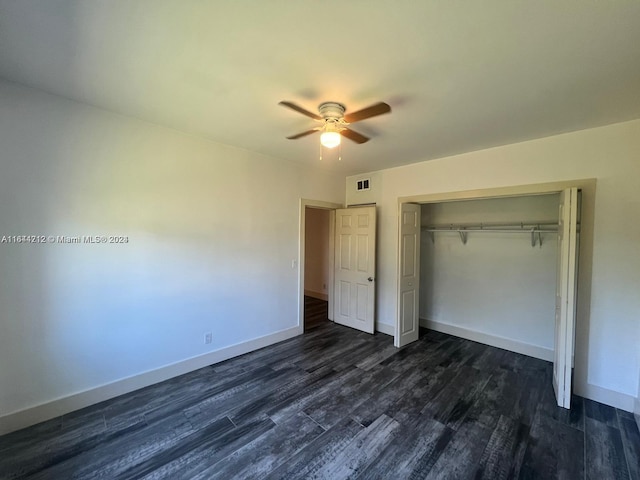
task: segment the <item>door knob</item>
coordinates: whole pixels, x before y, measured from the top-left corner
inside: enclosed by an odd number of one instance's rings
[[[372,277],[368,277],[368,281],[371,282],[374,280]]]

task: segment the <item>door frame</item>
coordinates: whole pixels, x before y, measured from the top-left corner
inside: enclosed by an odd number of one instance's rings
[[[593,241],[596,183],[596,178],[589,178],[546,183],[517,185],[473,190],[444,192],[397,197],[397,212],[401,211],[402,204],[407,203],[425,204],[461,200],[472,200],[513,197],[558,193],[565,189],[575,187],[581,190],[580,245],[576,294],[577,298],[574,358],[575,371],[573,377],[573,384],[581,391],[588,389],[586,374],[588,358],[588,337],[590,318]],[[398,333],[400,329],[399,308],[396,309],[394,344],[398,341]],[[399,271],[402,252],[402,246],[399,241],[397,246],[396,271]],[[397,279],[396,298],[397,306],[400,299],[400,280],[399,275]],[[398,214],[397,228],[400,229],[400,219]]]
[[[339,208],[343,208],[343,204],[301,198],[299,204],[299,228],[298,263],[298,324],[299,334],[304,333],[304,288],[305,266],[306,216],[306,207],[328,210],[330,209],[329,254],[333,264],[334,254],[335,210]],[[333,307],[334,293],[333,294],[334,281],[333,266],[330,270],[327,288],[328,294],[328,314],[329,320],[333,321]]]

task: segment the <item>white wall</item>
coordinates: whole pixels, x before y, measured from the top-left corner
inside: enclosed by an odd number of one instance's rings
[[[9,414],[158,368],[278,332],[298,332],[298,271],[291,262],[298,259],[299,215],[300,197],[343,203],[344,178],[198,138],[7,83],[0,84],[0,235],[123,235],[130,240],[125,244],[88,245],[40,244],[0,244],[0,421]],[[213,332],[213,343],[204,345],[204,333]]]
[[[509,340],[532,347],[528,351],[540,358],[551,359],[554,345],[555,285],[557,245],[557,234],[542,233],[543,246],[532,247],[530,233],[467,233],[467,243],[463,244],[457,232],[436,232],[432,236],[424,231],[421,239],[420,319],[467,330],[471,337],[477,332]],[[559,196],[555,194],[511,198],[448,202],[422,205],[422,226],[483,223],[557,222]]]
[[[591,262],[581,260],[581,268],[591,270],[591,294],[588,312],[578,310],[575,388],[579,393],[631,410],[638,391],[640,324],[638,317],[640,306],[640,224],[637,220],[640,209],[640,120],[628,122],[469,153],[381,171],[372,174],[371,191],[355,193],[355,177],[347,177],[347,203],[377,202],[379,209],[379,226],[377,322],[391,326],[395,325],[397,278],[397,201],[400,196],[417,195],[550,182],[586,178],[597,178],[594,212],[593,252]]]
[[[635,400],[634,410],[636,422],[637,423],[639,428],[640,428],[640,380],[639,378],[638,387],[638,392],[637,396]],[[640,372],[639,375],[640,377]]]
[[[307,207],[305,218],[305,277],[304,284],[305,294],[325,300],[329,299],[327,287],[329,283],[329,277],[333,262],[329,255],[330,215],[330,210],[311,208]]]

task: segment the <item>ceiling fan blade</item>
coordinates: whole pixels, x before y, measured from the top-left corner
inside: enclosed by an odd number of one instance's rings
[[[366,143],[369,139],[369,138],[348,128],[345,128],[340,131],[341,135],[359,144]]]
[[[283,101],[282,101],[278,104],[287,107],[302,114],[307,116],[316,120],[322,120],[322,117],[318,115],[308,111],[301,107],[291,102]]]
[[[316,128],[297,134],[285,138],[290,139],[297,139],[311,134],[317,132],[315,131],[319,131],[322,128]]]
[[[344,119],[347,123],[353,123],[369,118],[383,114],[391,112],[391,107],[387,104],[383,102],[378,103],[370,106],[361,110],[349,114],[345,114]]]

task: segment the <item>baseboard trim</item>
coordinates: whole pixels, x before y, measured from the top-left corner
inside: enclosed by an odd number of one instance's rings
[[[305,289],[304,291],[304,295],[307,296],[321,300],[328,301],[328,294]]]
[[[151,385],[208,366],[303,334],[303,327],[297,326],[270,334],[178,362],[87,390],[56,399],[52,401],[0,416],[0,436],[71,412]]]
[[[420,319],[420,325],[430,329],[496,347],[505,349],[547,361],[553,362],[554,352],[553,350],[497,336],[491,335],[462,327],[425,319]],[[576,381],[573,386],[576,394],[591,400],[606,404],[626,411],[633,412],[635,397],[590,384],[583,384]],[[635,419],[638,420],[638,414]]]
[[[395,329],[393,326],[386,324],[380,323],[376,323],[375,326],[375,330],[382,333],[387,335],[394,336],[395,334]]]
[[[420,326],[440,332],[449,334],[488,345],[508,350],[547,361],[553,361],[554,351],[547,348],[481,332],[475,330],[436,321],[420,318]]]
[[[573,386],[574,392],[578,395],[597,402],[601,403],[629,412],[633,412],[635,397],[630,395],[618,392],[594,385],[590,384],[583,384],[580,382],[576,381]]]

